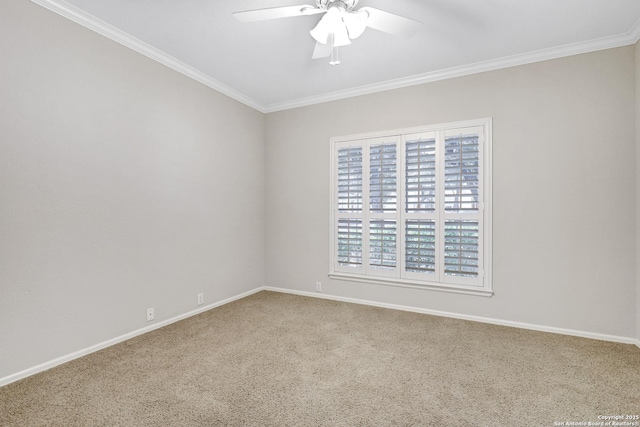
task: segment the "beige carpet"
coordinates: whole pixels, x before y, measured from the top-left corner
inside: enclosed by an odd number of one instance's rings
[[[0,426],[10,426],[500,426],[553,426],[555,422],[595,422],[599,415],[640,414],[640,349],[633,346],[517,329],[270,292],[262,292],[0,388]]]

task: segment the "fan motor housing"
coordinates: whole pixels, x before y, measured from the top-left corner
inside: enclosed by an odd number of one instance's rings
[[[329,8],[332,3],[341,3],[345,6],[347,11],[350,11],[357,6],[358,0],[316,0],[316,1],[318,8],[321,8],[326,10]]]

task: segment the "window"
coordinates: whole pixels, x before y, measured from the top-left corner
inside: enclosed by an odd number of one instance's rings
[[[491,143],[491,119],[478,120],[331,139],[332,170],[331,209],[331,278],[444,290],[481,295],[491,295]]]

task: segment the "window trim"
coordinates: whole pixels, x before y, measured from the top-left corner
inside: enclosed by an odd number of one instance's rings
[[[329,277],[338,280],[430,290],[489,297],[493,295],[492,276],[492,117],[481,119],[453,122],[415,127],[334,137],[330,138],[330,217],[329,224],[330,236],[329,259]],[[402,144],[398,146],[398,158],[404,151],[404,141],[407,136],[416,134],[441,131],[445,133],[449,130],[468,127],[482,127],[484,131],[484,139],[482,143],[482,165],[480,177],[481,192],[483,197],[480,208],[482,211],[480,225],[482,229],[481,237],[482,251],[481,277],[480,286],[456,283],[446,283],[395,277],[378,276],[366,275],[364,259],[369,255],[364,250],[365,243],[363,240],[363,260],[362,273],[358,274],[336,270],[335,265],[337,254],[337,217],[336,213],[337,199],[336,182],[337,162],[335,158],[337,150],[336,145],[342,143],[387,138],[394,138]],[[400,181],[400,176],[404,175],[405,171],[399,168],[405,164],[401,160],[398,164],[398,190],[404,190]],[[404,251],[399,231],[397,241],[397,255],[399,260]],[[368,173],[368,163],[363,157],[363,175]],[[368,186],[363,184],[363,193]],[[398,220],[399,230],[402,225]],[[363,212],[365,208],[363,199]],[[368,179],[363,180],[368,183]]]

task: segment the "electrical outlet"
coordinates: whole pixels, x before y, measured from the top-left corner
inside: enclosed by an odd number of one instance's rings
[[[198,305],[202,305],[204,301],[204,298],[203,293],[199,293],[198,295],[197,293],[197,303]]]
[[[316,282],[316,292],[322,292],[322,286],[321,282]]]
[[[154,308],[148,308],[146,314],[146,318],[147,322],[154,320]]]

